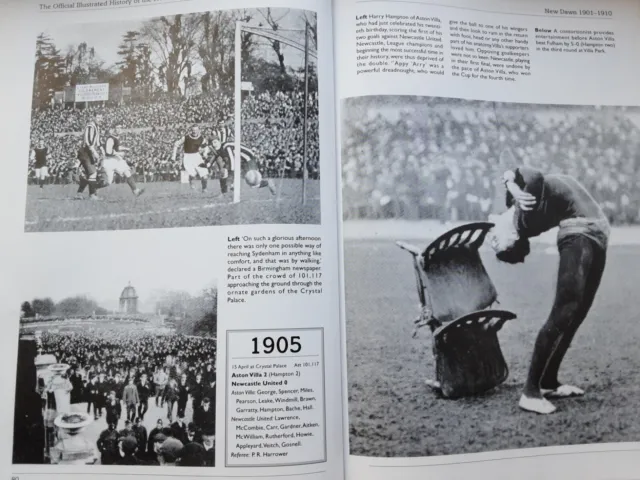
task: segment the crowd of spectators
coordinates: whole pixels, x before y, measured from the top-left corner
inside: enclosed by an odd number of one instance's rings
[[[504,170],[521,164],[538,169],[544,173],[565,173],[573,176],[583,183],[601,205],[613,224],[640,223],[640,130],[635,122],[634,112],[619,108],[519,106],[497,109],[491,103],[443,103],[396,108],[392,116],[384,109],[353,109],[351,116],[344,120],[345,139],[342,150],[344,215],[346,219],[399,217],[411,219],[437,218],[444,222],[481,220],[504,205],[504,188],[499,180]],[[506,165],[504,158],[512,158],[515,165]]]
[[[94,321],[112,321],[116,318],[118,322],[125,323],[148,323],[148,318],[142,315],[128,314],[118,314],[117,316],[111,315],[93,315],[89,316],[79,315],[51,315],[45,316],[21,317],[20,323],[25,325],[37,323],[37,324],[46,323],[56,324],[57,323],[82,322],[89,320]]]
[[[95,420],[105,419],[107,427],[95,442],[103,464],[173,464],[187,466],[213,466],[214,458],[216,376],[215,371],[216,342],[212,338],[172,335],[158,335],[139,330],[98,330],[90,327],[79,331],[54,332],[46,331],[40,335],[41,354],[53,354],[58,362],[71,366],[65,375],[68,380],[72,404],[86,403],[87,414],[93,413]],[[159,418],[152,418],[154,428],[147,432],[144,421],[151,401],[167,413]],[[55,402],[53,395],[49,394],[49,402]]]
[[[77,151],[80,144],[80,133],[88,121],[98,113],[102,114],[105,127],[121,126],[121,143],[132,150],[125,157],[133,168],[138,182],[179,181],[182,168],[180,156],[173,162],[171,157],[174,142],[186,133],[191,125],[200,124],[206,137],[212,138],[221,121],[233,130],[233,97],[221,94],[204,94],[186,99],[158,98],[149,102],[124,103],[115,105],[91,104],[86,108],[56,107],[33,111],[31,122],[31,148],[41,139],[48,149],[49,182],[59,184],[73,183],[77,181],[78,168]],[[242,142],[257,153],[257,160],[262,173],[268,177],[301,178],[303,173],[303,94],[298,92],[286,93],[247,95],[242,104]],[[308,130],[307,169],[309,178],[319,178],[319,161],[318,110],[317,95],[311,92],[308,103]],[[34,166],[32,161],[29,165],[29,180],[34,181]]]

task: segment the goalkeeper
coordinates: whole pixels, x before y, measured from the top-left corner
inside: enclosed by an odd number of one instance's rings
[[[211,141],[211,145],[214,151],[212,161],[216,163],[220,172],[220,187],[223,194],[227,193],[230,190],[229,183],[233,186],[233,179],[230,172],[233,172],[235,161],[235,147],[233,142],[228,142],[222,143],[219,139],[215,138]],[[264,179],[258,168],[254,151],[241,144],[240,149],[241,163],[245,181],[251,188],[261,188],[268,187],[272,194],[276,195],[276,187],[271,179]]]
[[[522,167],[504,173],[503,179],[507,190],[507,211],[496,219],[492,234],[491,243],[499,260],[513,264],[522,263],[529,252],[529,239],[555,227],[559,227],[557,242],[560,257],[555,298],[549,317],[537,336],[526,383],[518,405],[525,410],[542,414],[552,413],[557,408],[545,398],[558,398],[583,395],[584,391],[577,387],[561,383],[558,378],[558,371],[576,333],[589,311],[599,286],[605,266],[610,226],[600,206],[580,183],[568,175],[552,174],[544,175],[532,169]]]

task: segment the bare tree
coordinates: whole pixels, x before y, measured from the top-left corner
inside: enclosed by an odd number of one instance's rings
[[[230,13],[225,11],[217,11],[203,13],[202,24],[202,32],[199,43],[198,54],[201,59],[205,72],[202,83],[204,89],[219,89],[224,84],[226,79],[229,75],[231,68],[230,60],[233,54],[234,44],[234,28],[235,24],[234,19]]]
[[[65,68],[65,72],[71,85],[75,85],[81,83],[100,81],[108,81],[112,73],[110,69],[106,67],[104,63],[97,54],[94,47],[90,46],[85,42],[81,42],[76,46],[72,45],[68,46],[64,60]]]
[[[248,61],[253,54],[254,48],[256,44],[253,34],[247,32],[243,32],[241,36],[241,55],[243,63]],[[253,17],[251,13],[247,10],[238,13],[237,17],[234,19],[237,21],[241,21],[247,23],[251,21]]]
[[[267,8],[266,10],[262,9],[258,9],[265,21],[274,32],[277,32],[280,28],[280,22],[290,13],[288,8],[283,14],[275,17],[271,8]],[[286,74],[286,67],[284,61],[284,54],[282,50],[282,45],[279,40],[268,40],[277,56],[281,74]]]
[[[140,31],[142,36],[146,39],[156,58],[159,78],[164,80],[168,93],[174,93],[179,92],[180,80],[183,74],[190,75],[190,70],[197,51],[198,39],[202,22],[202,14],[179,14],[174,16],[154,18],[144,22]]]

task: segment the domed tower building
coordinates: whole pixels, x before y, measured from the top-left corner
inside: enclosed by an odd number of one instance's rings
[[[138,297],[135,288],[129,283],[123,290],[120,296],[119,305],[119,313],[134,314],[138,313]]]

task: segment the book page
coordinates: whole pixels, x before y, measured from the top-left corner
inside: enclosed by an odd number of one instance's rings
[[[1,313],[6,320],[2,359],[6,366],[2,471],[7,479],[78,476],[84,478],[167,476],[173,477],[343,479],[342,404],[342,370],[339,313],[337,183],[331,6],[324,1],[258,3],[218,1],[103,0],[81,1],[10,2],[0,5],[0,43],[5,54],[1,120],[4,156]]]
[[[348,478],[615,478],[636,478],[639,466],[635,405],[640,330],[635,321],[635,279],[639,258],[638,211],[639,94],[636,85],[639,16],[637,2],[475,2],[455,1],[433,2],[355,1],[336,5],[337,83],[340,111],[346,335],[349,449]]]

